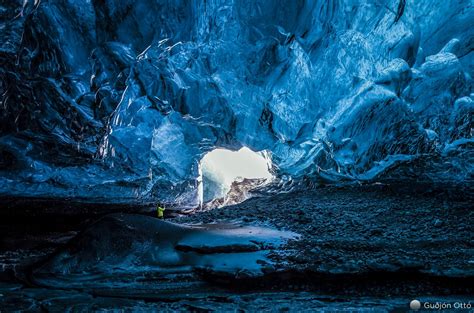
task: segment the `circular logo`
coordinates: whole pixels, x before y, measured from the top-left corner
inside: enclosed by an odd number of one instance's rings
[[[410,309],[415,310],[419,310],[421,308],[421,304],[420,301],[416,300],[412,300],[410,303]]]

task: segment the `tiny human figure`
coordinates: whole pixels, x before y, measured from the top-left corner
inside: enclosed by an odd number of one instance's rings
[[[165,208],[164,208],[159,205],[157,205],[157,217],[161,219],[165,218],[164,217],[164,214]]]

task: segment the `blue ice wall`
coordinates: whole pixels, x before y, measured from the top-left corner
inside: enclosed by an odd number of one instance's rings
[[[357,1],[343,0],[332,1],[232,0],[199,1],[171,0],[77,1],[5,0],[0,6],[1,119],[0,148],[0,194],[5,195],[68,197],[122,201],[134,199],[159,199],[195,206],[197,199],[198,162],[205,153],[217,147],[236,149],[244,145],[256,150],[270,150],[279,177],[306,178],[323,182],[371,181],[384,179],[471,182],[473,174],[473,143],[474,5],[472,1],[416,0]]]

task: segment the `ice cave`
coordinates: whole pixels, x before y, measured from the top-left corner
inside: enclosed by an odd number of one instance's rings
[[[474,0],[73,0],[1,0],[0,5],[0,311],[203,312],[303,312],[404,312],[413,303],[439,302],[469,304],[474,292],[474,209]]]

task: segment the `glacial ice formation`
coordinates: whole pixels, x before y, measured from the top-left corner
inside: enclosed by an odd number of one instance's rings
[[[155,281],[154,287],[163,289],[163,286],[156,286],[156,282],[167,285],[177,281],[183,286],[183,277],[193,275],[199,270],[235,278],[262,276],[267,271],[274,270],[274,262],[268,258],[269,251],[282,247],[289,239],[299,239],[299,235],[289,231],[280,231],[270,228],[229,224],[208,224],[188,226],[176,224],[141,215],[114,214],[105,216],[89,227],[35,269],[33,274],[35,282],[44,285],[65,288],[80,288],[88,286],[111,288],[111,280],[120,277],[116,285],[131,288],[141,283],[137,277],[154,273],[160,278]],[[132,282],[122,276],[131,273],[135,274]],[[81,277],[78,281],[70,277]]]
[[[269,150],[277,177],[329,182],[411,179],[471,183],[473,175],[473,143],[474,5],[472,1],[414,0],[350,1],[217,0],[209,1],[162,0],[89,1],[37,1],[5,0],[0,6],[1,68],[0,194],[7,196],[73,197],[112,202],[157,200],[195,207],[199,201],[198,190],[199,162],[206,153],[216,148],[237,150],[244,146],[256,151]]]

